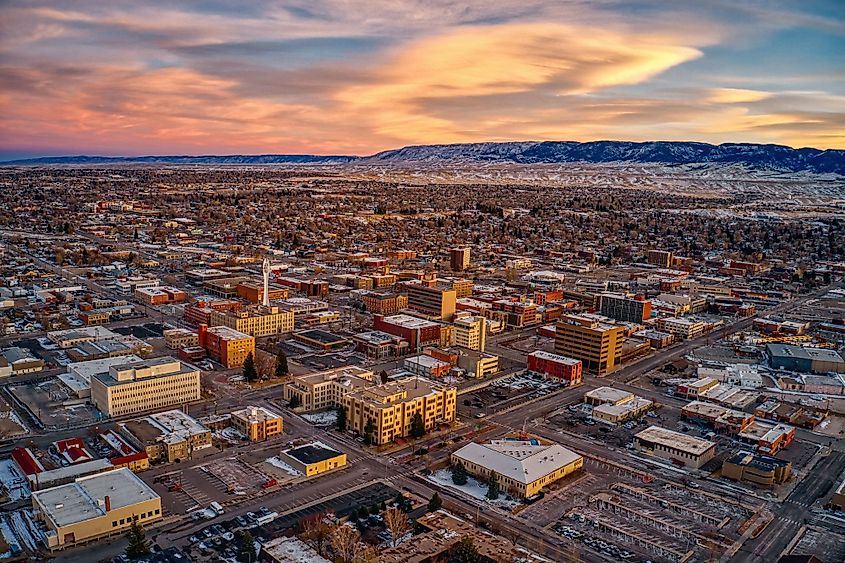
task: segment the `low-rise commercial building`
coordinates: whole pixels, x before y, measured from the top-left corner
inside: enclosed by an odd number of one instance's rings
[[[347,466],[347,455],[337,451],[320,442],[316,441],[311,443],[284,450],[277,456],[282,460],[305,476],[314,476]]]
[[[349,340],[342,336],[320,329],[313,329],[297,332],[293,335],[295,340],[304,344],[315,350],[327,351],[344,347],[348,344]]]
[[[197,346],[199,341],[199,337],[197,333],[193,331],[181,328],[175,328],[162,331],[167,348],[172,349],[179,350],[186,347]]]
[[[252,442],[268,439],[283,433],[283,420],[281,415],[263,406],[249,406],[243,409],[235,411],[231,413],[231,423],[235,428],[249,438]]]
[[[413,374],[434,379],[447,375],[452,366],[451,364],[426,354],[406,358],[403,363],[403,368]]]
[[[38,358],[27,349],[19,347],[11,347],[5,349],[0,352],[0,377],[21,375],[36,372],[43,370],[45,364],[44,361]]]
[[[444,327],[438,323],[404,314],[399,314],[386,317],[374,315],[373,328],[402,338],[408,342],[410,352],[420,352],[425,346],[447,346],[451,344],[449,335],[444,334]]]
[[[135,521],[142,525],[161,519],[161,499],[151,488],[128,469],[122,468],[77,479],[72,483],[32,493],[32,504],[35,517],[47,528],[44,538],[47,548],[52,551],[85,543],[109,536],[123,534]]]
[[[408,296],[405,294],[383,293],[369,293],[363,296],[363,303],[367,311],[374,314],[383,315],[392,315],[408,308]]]
[[[149,305],[157,305],[177,303],[181,303],[187,298],[187,294],[178,288],[166,286],[159,286],[155,287],[136,288],[133,295],[140,301]]]
[[[774,343],[766,345],[766,353],[769,359],[769,365],[775,369],[783,369],[807,373],[845,373],[845,361],[839,353],[834,350],[825,348],[806,347]]]
[[[661,331],[673,334],[676,338],[685,339],[692,339],[704,333],[707,327],[706,322],[685,318],[680,318],[664,317],[657,320],[657,328]]]
[[[769,488],[786,482],[792,474],[792,466],[790,462],[769,456],[761,455],[746,451],[741,451],[725,460],[722,467],[722,477],[736,481],[746,482],[761,487]]]
[[[210,430],[193,418],[179,410],[171,410],[141,418],[128,421],[120,425],[121,431],[129,443],[140,450],[144,450],[151,462],[178,462],[184,460],[191,459],[195,453],[212,447],[212,436]]]
[[[583,457],[559,445],[539,440],[503,439],[484,444],[472,442],[454,452],[451,457],[451,464],[461,463],[469,473],[485,481],[495,474],[500,488],[515,497],[523,498],[535,495],[545,487],[569,475],[583,467]]]
[[[571,385],[579,384],[582,380],[583,362],[579,360],[540,350],[529,353],[527,359],[527,367],[529,372],[541,375],[548,379],[554,379],[567,382]]]
[[[353,335],[352,340],[355,346],[356,351],[363,353],[370,359],[380,360],[385,358],[396,357],[404,355],[408,352],[408,342],[401,337],[380,331],[369,331]]]
[[[256,304],[263,302],[264,287],[262,283],[250,281],[243,281],[238,283],[235,289],[237,296],[241,298]],[[287,288],[274,284],[269,284],[268,293],[269,301],[284,300],[288,298],[289,292]]]
[[[637,450],[642,452],[669,460],[675,464],[698,469],[714,457],[716,452],[716,443],[656,426],[650,427],[634,435],[634,444]]]

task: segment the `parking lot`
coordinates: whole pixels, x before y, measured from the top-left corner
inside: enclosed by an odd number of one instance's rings
[[[71,428],[86,425],[100,420],[101,416],[96,408],[82,400],[77,400],[57,378],[48,378],[39,382],[17,384],[7,387],[8,391],[29,409],[32,414],[39,419],[46,428],[52,430]]]

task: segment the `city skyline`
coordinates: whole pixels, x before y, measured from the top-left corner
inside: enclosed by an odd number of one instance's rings
[[[67,154],[137,155],[146,154],[300,153],[366,155],[411,144],[530,140],[665,140],[772,143],[823,148],[845,148],[845,72],[837,54],[845,51],[845,14],[837,2],[728,4],[720,2],[669,8],[657,2],[483,2],[473,3],[384,2],[362,8],[337,0],[247,4],[189,2],[176,8],[154,2],[100,5],[89,2],[4,3],[0,77],[3,84],[0,159]]]

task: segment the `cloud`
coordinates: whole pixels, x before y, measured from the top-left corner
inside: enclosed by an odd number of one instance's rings
[[[730,88],[718,88],[710,90],[707,100],[712,103],[725,104],[752,102],[763,100],[771,96],[771,93],[757,90]]]

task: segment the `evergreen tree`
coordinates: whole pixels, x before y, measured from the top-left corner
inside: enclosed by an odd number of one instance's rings
[[[410,435],[414,438],[420,438],[425,435],[426,431],[424,423],[422,417],[420,413],[416,413],[413,417],[411,423]]]
[[[489,500],[495,500],[499,498],[499,487],[498,480],[495,474],[491,474],[488,483],[488,490],[486,495]]]
[[[238,561],[245,563],[254,563],[256,560],[256,555],[254,545],[254,539],[249,531],[238,531],[235,538],[238,550],[237,557]]]
[[[373,434],[375,430],[375,426],[372,419],[368,419],[368,420],[364,428],[364,441],[366,445],[370,445],[373,441]]]
[[[440,509],[442,505],[442,501],[436,491],[431,498],[428,503],[428,509],[431,513]]]
[[[367,519],[369,515],[369,511],[366,507],[362,506],[358,509],[358,518],[361,520],[365,520]]]
[[[463,537],[458,543],[450,559],[450,563],[480,563],[481,559],[480,555],[471,537]]]
[[[457,462],[452,468],[452,480],[455,485],[461,486],[466,484],[468,479],[467,473],[465,468],[461,462]]]
[[[126,535],[129,542],[125,550],[125,554],[131,559],[136,559],[144,556],[150,553],[149,544],[146,539],[144,531],[142,527],[137,521],[133,521]]]
[[[379,375],[380,375],[380,379],[382,384],[384,384],[388,382],[389,378],[387,371],[383,370],[382,370]]]
[[[246,357],[243,364],[243,375],[246,380],[251,382],[257,380],[258,376],[252,352],[249,352]]]
[[[287,358],[284,352],[280,349],[277,355],[275,365],[275,369],[274,373],[276,377],[283,377],[289,373],[288,363]]]
[[[345,432],[347,428],[347,410],[345,406],[339,406],[337,413],[337,429],[342,432]]]

